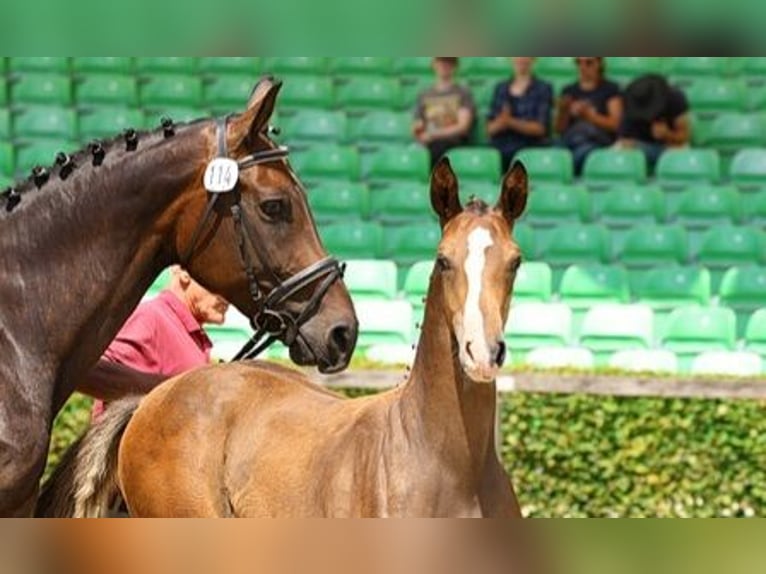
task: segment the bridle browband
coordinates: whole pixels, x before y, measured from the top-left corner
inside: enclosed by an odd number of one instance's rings
[[[234,193],[234,199],[230,212],[237,236],[240,255],[249,286],[250,294],[256,305],[256,312],[250,319],[254,334],[234,358],[234,361],[254,358],[280,337],[288,348],[301,334],[300,327],[316,313],[323,297],[335,281],[343,277],[345,266],[332,257],[327,257],[312,264],[282,282],[276,275],[263,248],[258,231],[246,218],[240,204],[241,197],[237,180],[232,189],[224,191],[212,191],[208,188],[209,198],[202,217],[193,234],[188,248],[181,260],[182,266],[186,267],[212,214],[218,198],[224,193]],[[285,145],[272,149],[259,151],[235,160],[240,171],[265,163],[287,158],[289,151]],[[312,296],[296,316],[282,307],[295,294],[318,282]],[[267,294],[263,293],[258,283],[250,254],[252,250],[263,267],[270,275],[276,286]],[[226,129],[229,115],[216,120],[217,136],[217,158],[229,158],[226,141]]]

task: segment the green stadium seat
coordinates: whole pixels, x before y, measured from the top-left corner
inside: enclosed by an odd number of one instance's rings
[[[535,73],[540,76],[546,78],[557,77],[572,81],[575,81],[577,74],[577,67],[574,57],[542,57],[537,60],[535,67]],[[505,76],[509,76],[509,72],[506,72]]]
[[[385,226],[383,234],[383,255],[388,259],[394,260],[399,267],[409,266],[419,261],[435,258],[437,247],[441,239],[441,231],[439,225],[435,223],[428,224],[422,223],[394,226]]]
[[[2,174],[4,180],[12,180],[15,173],[16,156],[14,147],[11,143],[4,141],[0,141],[0,174]],[[6,185],[1,188],[5,189]]]
[[[757,353],[745,351],[706,351],[695,357],[692,362],[690,373],[696,375],[719,375],[745,377],[761,376],[763,370],[763,361]]]
[[[311,188],[308,193],[308,198],[314,218],[320,225],[329,222],[340,222],[351,219],[365,219],[369,216],[370,202],[369,191],[365,185],[360,183],[337,181],[321,183]]]
[[[411,142],[413,138],[411,133],[412,117],[409,112],[399,112],[387,110],[375,110],[367,113],[349,124],[352,138],[360,148],[376,149],[381,144],[403,144]]]
[[[541,369],[563,369],[561,368],[573,369],[592,370],[595,365],[595,360],[592,352],[588,349],[581,347],[539,347],[530,351],[527,355],[524,361],[527,365]]]
[[[701,115],[694,112],[692,109],[688,114],[690,123],[691,137],[691,143],[694,148],[704,148],[706,145],[709,138],[712,124],[712,118],[706,118]]]
[[[566,305],[561,303],[521,302],[511,304],[508,321],[506,325],[504,337],[514,363],[524,363],[529,352],[536,348],[543,347],[566,347],[572,338],[571,331],[572,316],[570,308]]]
[[[139,57],[135,59],[135,68],[137,73],[143,75],[156,75],[169,74],[188,75],[195,74],[197,70],[197,58],[191,57]]]
[[[625,84],[639,76],[651,73],[662,73],[663,65],[663,59],[655,57],[608,57],[606,60],[606,67],[608,76],[612,78],[616,78]]]
[[[687,84],[693,80],[702,77],[716,77],[725,76],[729,70],[730,63],[728,58],[714,57],[676,57],[670,59],[666,72],[671,78],[681,83]]]
[[[662,346],[667,349],[676,353],[679,358],[679,371],[684,372],[689,372],[694,356],[703,352],[713,350],[734,350],[736,337],[736,320],[733,310],[723,307],[703,307],[692,306],[678,308],[670,314],[665,330],[661,337]]]
[[[375,76],[389,75],[392,71],[393,63],[393,58],[389,57],[335,57],[330,59],[329,68],[330,72],[336,76],[366,76],[370,75]]]
[[[122,75],[91,74],[83,77],[75,86],[76,100],[79,106],[97,105],[138,106],[138,86],[134,76]]]
[[[354,147],[325,145],[299,153],[293,154],[291,160],[301,178],[306,181],[338,180],[355,181],[359,179],[360,171],[360,159],[358,151]]]
[[[336,105],[348,112],[355,112],[378,109],[399,109],[403,104],[400,84],[396,79],[388,77],[368,76],[353,78],[338,87],[336,94]]]
[[[489,205],[495,205],[499,197],[499,187],[497,183],[473,181],[466,181],[465,183],[461,182],[459,189],[459,195],[463,206],[473,198],[482,200]]]
[[[155,108],[144,108],[144,127],[148,130],[154,130],[160,127],[162,119],[166,117],[170,118],[177,124],[188,122],[203,118],[209,117],[210,113],[207,110],[195,107],[173,106],[159,106]]]
[[[489,79],[499,81],[508,77],[511,73],[512,69],[510,61],[507,57],[464,57],[459,60],[459,66],[458,73],[460,78],[471,82],[476,79],[480,80]]]
[[[373,219],[387,225],[423,222],[429,224],[437,219],[431,208],[429,193],[427,187],[420,183],[414,183],[400,182],[392,185],[386,189],[378,190],[371,194],[371,205],[370,214]]]
[[[41,138],[55,138],[76,140],[78,131],[77,113],[72,109],[55,106],[30,106],[21,109],[13,115],[14,135],[16,139]]]
[[[748,322],[745,335],[745,349],[751,351],[758,353],[762,357],[766,357],[766,308],[761,308],[752,314]]]
[[[99,107],[81,112],[79,116],[79,131],[82,141],[88,141],[92,139],[107,139],[117,135],[126,129],[131,128],[140,129],[144,126],[146,121],[142,112],[138,109],[125,108]]]
[[[744,59],[742,68],[740,71],[746,78],[750,86],[759,86],[766,83],[766,57],[748,57]]]
[[[389,185],[393,182],[407,181],[427,183],[429,175],[430,159],[427,150],[417,145],[409,145],[407,146],[392,146],[384,147],[371,154],[370,162],[366,176],[376,185]]]
[[[370,300],[355,301],[355,308],[359,323],[359,334],[356,348],[358,353],[364,355],[370,347],[378,345],[405,345],[413,343],[413,326],[412,308],[408,301],[400,300],[392,301]]]
[[[719,153],[724,154],[730,158],[741,148],[750,147],[757,147],[766,144],[766,139],[763,119],[757,115],[742,113],[730,113],[720,115],[712,122],[705,145],[718,149]]]
[[[755,265],[747,265],[729,268],[723,275],[719,290],[719,297],[721,304],[733,309],[737,317],[737,337],[743,337],[750,315],[759,308],[764,306],[766,299],[766,267]]]
[[[403,105],[402,107],[407,110],[410,114],[414,111],[419,94],[426,89],[430,88],[434,85],[434,81],[433,77],[427,76],[409,78],[406,82],[401,82],[401,101]],[[412,119],[412,115],[410,115],[410,119]]]
[[[670,149],[662,154],[657,163],[656,170],[657,182],[664,188],[673,188],[678,189],[693,184],[705,183],[709,184],[718,182],[721,172],[720,159],[716,150],[706,149]]]
[[[295,111],[294,115],[287,117],[282,123],[282,139],[292,146],[315,142],[340,143],[346,141],[348,128],[346,115],[341,111],[336,111],[309,109]]]
[[[741,149],[733,158],[729,170],[731,182],[744,191],[750,191],[762,189],[766,189],[766,148]]]
[[[11,139],[13,131],[12,127],[13,125],[12,119],[12,115],[9,108],[5,107],[0,107],[0,140],[7,140]]]
[[[661,265],[680,264],[686,263],[689,257],[688,250],[688,238],[685,229],[678,225],[655,225],[648,224],[633,229],[626,234],[618,260],[628,268],[631,290],[634,291],[647,269]]]
[[[760,192],[752,195],[748,200],[744,202],[744,219],[752,225],[760,226],[762,228],[766,227],[766,188]]]
[[[0,107],[7,107],[9,103],[9,94],[8,83],[5,77],[0,74]]]
[[[687,229],[690,245],[690,250],[693,254],[697,252],[702,236],[707,229],[715,225],[734,224],[741,220],[740,198],[738,192],[734,186],[702,186],[690,188],[680,194],[678,206],[675,211],[675,221]]]
[[[521,151],[516,155],[516,159],[520,160],[524,165],[533,184],[544,183],[571,183],[573,179],[573,162],[570,150],[557,148],[529,148]]]
[[[140,96],[142,105],[147,107],[170,106],[202,107],[203,97],[202,80],[198,77],[177,74],[148,77],[140,87]]]
[[[514,225],[513,232],[513,238],[521,250],[523,257],[528,260],[533,259],[537,256],[538,252],[536,232],[530,226],[522,222],[521,222]]]
[[[561,301],[569,305],[573,312],[573,333],[578,334],[585,314],[593,305],[610,302],[615,303],[628,303],[630,299],[628,276],[626,271],[623,267],[589,263],[573,265],[567,268],[563,273],[558,291]]]
[[[130,75],[133,71],[133,58],[127,57],[76,57],[72,59],[72,67],[74,72],[80,74],[96,74],[119,75]]]
[[[10,57],[9,67],[11,72],[57,73],[66,74],[70,72],[70,59],[66,57]]]
[[[748,88],[748,108],[752,113],[761,114],[763,117],[763,112],[766,112],[766,84]]]
[[[331,78],[324,76],[294,76],[286,79],[281,90],[278,105],[279,110],[293,110],[297,108],[309,108],[330,109],[334,107],[335,95],[334,87]]]
[[[725,271],[732,266],[766,263],[766,237],[763,231],[754,227],[738,226],[720,226],[709,230],[703,235],[697,261],[710,269],[712,281],[713,291],[717,290]]]
[[[202,74],[216,77],[218,79],[228,76],[236,75],[248,77],[251,89],[254,87],[260,67],[260,59],[256,57],[204,57],[199,59],[198,64],[198,71]]]
[[[244,110],[252,92],[254,85],[254,81],[252,77],[248,76],[247,75],[219,75],[215,79],[204,84],[204,102],[208,107],[217,109]]]
[[[410,266],[406,274],[403,286],[404,295],[411,304],[415,310],[416,315],[421,314],[424,306],[423,300],[426,296],[429,288],[431,274],[433,269],[433,260],[428,259],[416,262]]]
[[[647,176],[647,165],[645,155],[638,149],[596,149],[587,156],[583,170],[583,179],[588,187],[597,188],[607,188],[617,184],[636,183],[641,183],[645,181]]]
[[[483,147],[461,147],[450,150],[448,154],[452,167],[461,182],[468,181],[474,181],[494,183],[499,181],[501,174],[501,159],[500,154],[496,149]]]
[[[422,77],[426,76],[431,77],[433,73],[432,63],[433,57],[400,57],[393,60],[393,70],[394,74],[404,79],[414,77]]]
[[[703,118],[726,112],[737,112],[747,109],[747,88],[744,81],[717,77],[715,78],[703,78],[694,82],[685,91],[691,109],[697,114],[701,115]]]
[[[303,75],[312,74],[318,75],[327,73],[328,58],[324,57],[271,57],[262,59],[262,70],[263,74],[286,75],[290,76],[297,75]],[[284,85],[293,79],[287,78]]]
[[[590,218],[590,196],[583,186],[577,185],[555,184],[541,184],[535,186],[534,191],[529,197],[523,221],[534,227],[554,227],[563,223],[574,223],[587,222]],[[493,195],[498,196],[497,188],[493,186]]]
[[[69,76],[58,74],[26,73],[14,80],[10,87],[12,100],[14,105],[31,104],[39,104],[65,106],[71,105],[73,101],[72,94],[72,82]]]
[[[344,276],[344,283],[350,292],[354,302],[365,300],[393,300],[397,295],[397,268],[394,261],[369,259],[346,261],[347,266]]]
[[[542,246],[544,254],[543,259],[552,265],[564,265],[584,262],[591,263],[599,262],[604,263],[610,261],[609,244],[609,232],[604,226],[595,224],[565,224],[553,230],[548,237],[547,244]]]
[[[625,371],[636,372],[676,373],[678,369],[678,360],[674,352],[663,349],[625,349],[612,354],[608,361],[610,367]]]
[[[374,259],[383,256],[382,249],[383,228],[375,222],[350,221],[325,225],[319,229],[323,243],[329,253],[342,259]]]
[[[66,140],[32,140],[16,146],[16,174],[20,175],[27,175],[31,169],[37,165],[48,166],[53,165],[57,153],[62,151],[69,153],[73,152],[77,149],[78,145],[76,141]]]
[[[549,302],[552,298],[552,271],[550,266],[546,262],[528,261],[524,261],[517,272],[514,281],[512,299],[513,303],[536,302]]]
[[[601,203],[600,215],[598,221],[610,228],[614,244],[614,250],[620,252],[625,234],[632,228],[647,224],[662,223],[666,218],[665,196],[659,186],[653,185],[629,184],[614,189],[604,194]]]
[[[595,305],[588,310],[583,320],[579,340],[581,345],[591,350],[594,354],[596,361],[596,365],[606,365],[611,354],[618,351],[630,349],[647,349],[652,345],[654,329],[652,309],[648,306],[641,304],[627,304],[606,303]]]

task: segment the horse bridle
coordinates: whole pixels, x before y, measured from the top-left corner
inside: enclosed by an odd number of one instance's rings
[[[238,245],[251,296],[256,305],[256,312],[250,319],[254,334],[234,358],[234,361],[254,358],[280,337],[289,348],[300,335],[300,327],[316,313],[323,297],[335,281],[343,277],[346,265],[331,257],[327,257],[312,264],[282,282],[276,275],[262,246],[258,231],[246,218],[240,204],[241,198],[238,178],[232,189],[220,192],[208,190],[210,196],[202,217],[193,234],[189,246],[181,260],[183,267],[187,265],[211,216],[218,198],[224,193],[233,193],[234,200],[230,210],[238,240]],[[240,172],[256,165],[287,158],[289,151],[285,145],[272,149],[259,151],[235,160]],[[267,294],[263,294],[256,278],[248,244],[265,270],[269,273],[276,286]],[[311,297],[296,316],[282,307],[290,298],[300,291],[318,282]],[[218,158],[229,158],[226,140],[226,129],[229,115],[216,120]]]

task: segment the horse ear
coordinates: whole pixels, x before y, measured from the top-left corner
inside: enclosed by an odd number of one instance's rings
[[[451,167],[449,159],[444,155],[437,163],[433,170],[431,178],[430,194],[432,207],[439,217],[441,226],[444,227],[446,223],[462,211],[458,193],[458,183],[457,178]]]
[[[233,119],[231,123],[233,136],[238,145],[243,143],[249,147],[256,137],[266,126],[274,110],[278,93],[283,84],[269,76],[261,79],[254,87],[248,102],[246,111]]]
[[[523,213],[527,202],[528,192],[528,178],[526,170],[522,163],[518,161],[514,161],[513,165],[504,176],[502,181],[500,197],[496,206],[510,225]]]

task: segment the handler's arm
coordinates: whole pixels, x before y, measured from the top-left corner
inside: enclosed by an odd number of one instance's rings
[[[147,373],[133,369],[120,364],[111,362],[104,359],[100,359],[85,379],[78,385],[77,390],[95,398],[106,401],[113,401],[129,395],[146,394],[166,379],[163,375]]]

